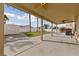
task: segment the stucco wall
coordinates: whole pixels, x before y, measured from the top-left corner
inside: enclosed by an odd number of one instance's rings
[[[74,28],[75,24],[74,22],[70,23],[66,23],[66,28],[71,28],[72,30],[72,34],[74,32]]]

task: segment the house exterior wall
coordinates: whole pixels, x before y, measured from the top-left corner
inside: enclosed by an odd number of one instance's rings
[[[75,26],[74,28],[75,24],[74,22],[72,23],[66,23],[66,28],[68,28],[72,29],[72,34],[74,31]]]
[[[44,31],[49,32],[51,32],[52,30],[52,29],[44,29]],[[56,29],[54,29],[53,28],[53,32],[56,32]],[[58,32],[60,32],[58,28],[57,31]]]

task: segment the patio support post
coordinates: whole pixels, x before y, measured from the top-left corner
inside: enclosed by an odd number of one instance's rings
[[[74,35],[76,31],[76,23],[75,21],[74,28]]]
[[[38,31],[38,16],[37,18],[37,33]]]
[[[77,39],[76,31],[77,27],[76,29],[77,23],[75,19],[74,30],[75,38],[76,42],[78,42]],[[72,38],[72,37],[71,36],[71,38]]]
[[[56,34],[57,32],[57,23],[56,25]]]
[[[76,29],[77,24],[77,18],[79,17],[76,17],[74,27],[74,32],[73,32],[75,35],[77,28]]]
[[[41,39],[43,42],[43,19],[41,19]]]
[[[78,16],[76,20],[75,18],[75,32],[76,42],[79,42],[79,18]]]
[[[29,13],[29,19],[30,31],[31,33],[31,15]]]
[[[4,54],[4,37],[3,39],[4,31],[4,4],[0,3],[0,56],[3,56]]]
[[[51,36],[53,36],[53,24],[51,22]]]

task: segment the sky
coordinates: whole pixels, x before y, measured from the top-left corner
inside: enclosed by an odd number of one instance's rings
[[[23,25],[29,25],[29,14],[17,9],[10,6],[7,6],[5,3],[4,6],[4,14],[6,14],[9,19],[10,20],[6,21],[6,24],[10,24]],[[32,15],[31,16],[31,20],[32,18],[31,23],[32,25],[30,26],[36,27],[37,26],[36,23],[37,25],[37,21],[36,18],[38,17],[36,17]],[[47,21],[43,21],[44,24],[47,24],[51,26],[51,23]],[[40,27],[41,24],[41,20],[42,19],[38,18],[39,24]],[[63,26],[65,25],[61,25],[59,26]]]

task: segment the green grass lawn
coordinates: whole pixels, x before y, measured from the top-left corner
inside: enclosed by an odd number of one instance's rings
[[[41,32],[25,32],[24,34],[29,37],[31,37],[40,36],[41,34]],[[50,32],[43,32],[43,34],[48,34]]]

